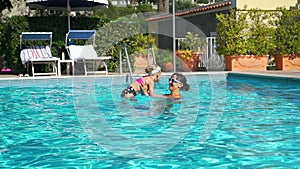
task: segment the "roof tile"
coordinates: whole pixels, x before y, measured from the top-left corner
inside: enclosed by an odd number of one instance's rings
[[[178,12],[174,15],[176,16],[177,16],[177,17],[191,14],[201,12],[207,11],[213,9],[219,8],[231,5],[231,1],[228,1],[220,3],[209,5],[210,6],[198,7],[193,9],[185,10],[187,11]],[[171,14],[167,13],[169,14],[165,14],[157,15],[157,16],[146,19],[146,21],[153,21],[157,20],[164,19],[172,17],[172,14]]]

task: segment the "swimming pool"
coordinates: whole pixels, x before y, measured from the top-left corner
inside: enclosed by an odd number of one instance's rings
[[[187,75],[191,87],[190,91],[183,93],[184,98],[179,102],[174,102],[163,99],[155,99],[147,97],[138,96],[137,100],[124,100],[119,97],[121,91],[126,85],[125,77],[80,77],[61,79],[19,80],[10,80],[0,81],[0,108],[0,166],[4,168],[24,168],[28,167],[55,168],[300,168],[300,162],[300,81],[296,79],[278,78],[236,74],[220,75]],[[168,93],[167,76],[163,76],[156,86],[156,91],[160,93]]]

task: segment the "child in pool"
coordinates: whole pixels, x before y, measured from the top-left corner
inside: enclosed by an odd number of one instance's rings
[[[169,78],[169,89],[171,93],[170,94],[166,94],[167,98],[172,99],[178,99],[182,98],[182,96],[180,92],[181,90],[186,91],[188,91],[190,87],[190,86],[187,82],[187,81],[186,77],[182,74],[178,73],[175,73],[171,75],[171,78]]]
[[[161,69],[159,66],[155,65],[148,65],[150,66],[146,67],[145,71],[147,74],[146,76],[139,78],[122,91],[121,96],[122,97],[128,98],[132,98],[140,93],[147,96],[149,95],[153,97],[161,98],[165,98],[165,96],[157,94],[154,91],[154,83],[159,81],[159,80],[161,77]]]

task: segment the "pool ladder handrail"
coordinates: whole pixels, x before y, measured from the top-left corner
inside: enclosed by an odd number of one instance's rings
[[[129,76],[127,73],[126,77],[126,81],[127,83],[130,78],[130,83],[134,82],[133,81],[132,69],[129,57],[127,50],[126,44],[123,44],[123,48],[126,56],[126,59],[129,70]],[[153,64],[156,64],[156,61],[154,49],[152,44],[151,43],[148,47],[147,52],[147,64],[150,65],[150,49],[152,52],[153,60]],[[119,54],[120,70],[120,74],[122,74],[123,73],[122,68],[123,70],[122,63],[122,48],[120,48]]]

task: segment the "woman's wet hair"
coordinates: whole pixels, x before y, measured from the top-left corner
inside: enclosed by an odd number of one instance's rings
[[[187,81],[186,77],[182,74],[178,73],[174,73],[172,76],[176,75],[176,79],[180,81],[180,83],[181,81],[183,85],[180,89],[184,91],[188,91],[190,87],[190,86],[187,82]]]

